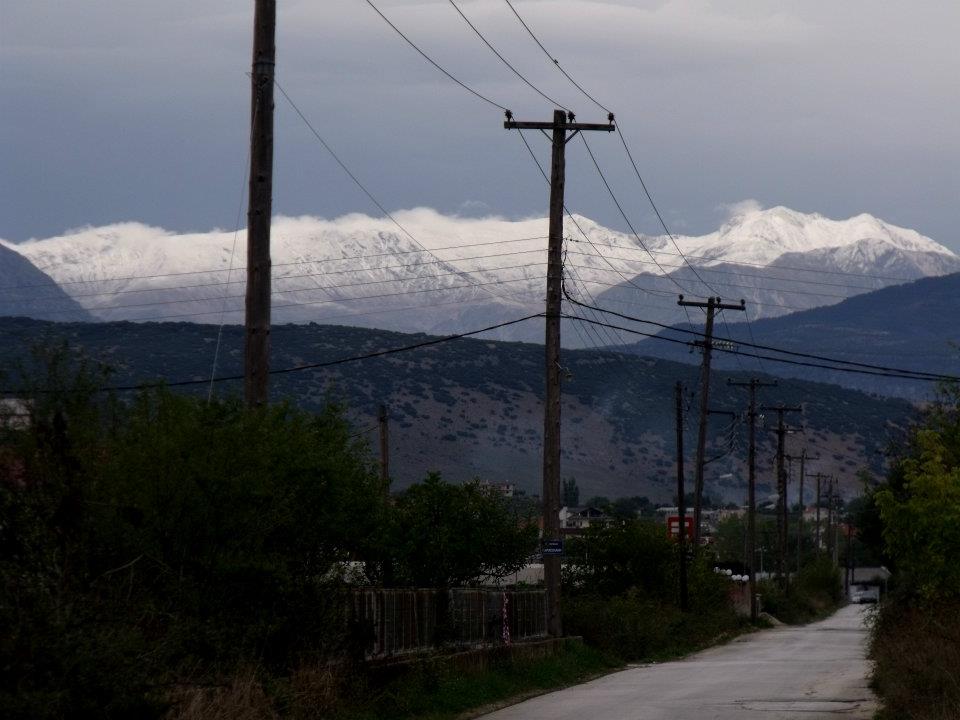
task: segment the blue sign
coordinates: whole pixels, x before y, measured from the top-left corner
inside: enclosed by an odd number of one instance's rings
[[[563,555],[563,540],[543,540],[542,542],[541,551],[542,555],[547,556],[559,556]]]

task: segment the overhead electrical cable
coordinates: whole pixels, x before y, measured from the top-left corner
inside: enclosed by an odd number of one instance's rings
[[[429,63],[449,79],[479,99],[490,105],[506,112],[509,109],[492,100],[474,89],[453,75],[434,60],[422,50],[392,22],[385,16],[371,0],[365,0],[370,7],[403,39],[419,54]]]
[[[429,251],[420,247],[408,250],[394,250],[382,252],[339,257],[321,258],[310,260],[301,260],[279,263],[272,263],[272,268],[324,263],[422,253],[428,254],[443,251],[546,239],[546,235],[499,240],[467,243],[433,248]],[[115,282],[205,274],[212,274],[228,272],[223,267],[207,269],[143,275],[118,276],[77,280],[67,280],[54,282],[59,286],[105,282]],[[51,283],[41,283],[7,286],[0,286],[0,291],[17,290],[33,288],[49,288]],[[234,270],[246,270],[245,266],[236,266]],[[451,258],[445,262],[454,262],[458,258]]]
[[[276,79],[274,79],[274,84],[292,108],[316,139],[347,175],[375,206],[415,244],[424,250],[428,254],[436,258],[436,256],[428,249],[403,225],[385,207],[366,187],[333,150],[329,143],[325,140]],[[498,297],[488,289],[484,290],[493,297]],[[371,2],[367,0],[368,4],[375,8]]]
[[[761,358],[771,362],[780,363],[847,373],[867,375],[897,379],[903,379],[930,382],[957,382],[960,377],[945,375],[937,377],[927,377],[922,375],[889,373],[851,367],[840,367],[771,356],[748,353],[723,347],[714,347],[715,351],[731,354],[739,354],[744,357],[753,358]],[[610,328],[635,335],[646,337],[676,344],[689,345],[686,341],[666,337],[658,334],[645,332],[609,323],[600,323]],[[598,321],[580,316],[570,315],[562,316],[588,323],[598,323]]]
[[[449,272],[415,277],[374,280],[336,285],[322,288],[295,288],[272,291],[271,296],[308,292],[319,290],[336,290],[382,284],[408,282],[454,276],[462,277],[474,273],[491,272],[485,268],[476,270]],[[182,298],[116,305],[104,305],[85,308],[92,312],[178,304],[219,300],[223,298],[230,299],[240,299],[246,295],[230,295],[199,298]],[[410,290],[393,294],[400,295],[443,290],[452,287],[464,288],[479,287],[500,282],[516,282],[528,279],[524,277],[507,280],[503,280],[492,283],[480,283],[472,280],[466,285]],[[496,270],[510,270],[541,267],[544,263],[526,263],[528,264],[501,267]],[[365,299],[366,296],[348,296],[330,299],[330,302],[335,302]],[[69,312],[65,310],[52,312]]]
[[[589,100],[602,110],[611,115],[612,111],[597,100],[569,75],[559,62],[543,45],[514,7],[510,0],[505,0],[515,16],[531,37],[544,53],[571,84],[575,87]]]
[[[454,0],[447,0],[450,4],[464,21],[477,36],[497,58],[519,78],[524,83],[544,99],[560,108],[570,112],[570,108],[555,100],[546,94],[529,80],[495,48],[463,12]]]
[[[933,373],[840,359],[816,354],[788,350],[772,346],[741,341],[730,338],[714,337],[714,343],[723,342],[781,354],[867,369],[895,373],[902,375],[921,376],[932,379],[953,381],[960,380],[960,376],[955,376],[938,373]],[[704,333],[668,325],[657,321],[642,319],[600,307],[592,307],[591,309],[626,320],[651,325],[675,332],[701,337],[705,337]],[[567,299],[574,304],[579,306],[590,307],[568,295]]]
[[[536,249],[460,257],[449,260],[434,260],[394,265],[384,265],[341,270],[330,270],[318,272],[278,275],[273,277],[274,282],[287,280],[359,273],[368,273],[376,271],[411,268],[440,264],[449,264],[462,261],[506,257],[544,252],[540,247]],[[156,292],[167,292],[177,290],[187,290],[196,288],[221,287],[226,285],[246,283],[245,279],[171,286],[157,286],[86,293],[77,293],[69,296],[70,299]],[[63,299],[60,296],[43,296],[39,297],[19,299],[20,303],[32,303]],[[428,275],[393,278],[394,280],[415,279],[432,276]],[[460,269],[446,274],[457,274],[461,272],[476,272],[485,268],[469,271]],[[318,263],[323,261],[304,261],[298,264],[305,265]],[[498,267],[492,267],[488,271],[496,271]]]
[[[319,369],[401,353],[441,344],[524,322],[533,318],[542,317],[543,313],[537,313],[470,331],[439,337],[416,343],[328,361],[309,363],[284,368],[268,370],[270,375],[279,375],[315,369]],[[128,385],[118,385],[100,388],[98,392],[118,392],[133,391],[159,387],[182,387],[207,384],[209,382],[219,382],[243,380],[245,376],[241,374],[226,376],[176,381],[161,381],[144,382]],[[53,390],[27,390],[4,389],[0,391],[8,395],[21,396],[28,392],[49,393]]]

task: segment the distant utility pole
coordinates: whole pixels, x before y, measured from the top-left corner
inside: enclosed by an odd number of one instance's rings
[[[804,492],[805,470],[806,448],[801,450],[800,463],[799,490],[798,489],[799,507],[796,566],[798,574],[800,572],[802,563],[803,536],[805,504]]]
[[[679,598],[681,611],[686,612],[688,608],[688,595],[686,557],[686,516],[684,470],[683,429],[683,389],[681,381],[677,381],[675,388],[676,416],[677,470],[678,526],[679,575]]]
[[[828,555],[832,560],[834,555],[833,548],[833,531],[834,501],[834,478],[830,475],[828,489],[828,512],[826,533],[827,535],[827,547]]]
[[[749,558],[748,564],[751,611],[751,620],[756,622],[758,614],[756,599],[756,575],[755,571],[756,535],[756,421],[757,414],[756,401],[756,388],[761,387],[769,387],[776,386],[776,382],[764,382],[756,378],[751,378],[749,382],[735,382],[728,379],[728,385],[749,388],[748,429],[748,549],[747,554]]]
[[[380,473],[381,485],[385,494],[389,494],[390,481],[389,470],[389,455],[388,414],[386,405],[382,404],[379,407],[378,418],[379,434],[380,456]]]
[[[544,428],[542,495],[543,511],[543,539],[555,547],[560,541],[559,509],[561,441],[560,332],[563,270],[562,255],[566,142],[580,131],[615,131],[612,113],[608,117],[608,124],[575,123],[574,114],[555,109],[552,122],[519,122],[513,120],[512,114],[508,109],[504,129],[551,131],[552,135],[552,156],[550,186],[550,208],[548,236],[548,261],[545,328],[545,358],[546,382]],[[560,606],[560,584],[561,556],[553,553],[543,555],[547,608],[547,630],[551,636],[560,637],[562,633]]]
[[[789,584],[786,558],[787,552],[788,516],[787,482],[786,473],[784,468],[786,427],[784,421],[784,414],[790,412],[802,412],[802,407],[787,407],[782,405],[774,407],[764,407],[760,410],[776,412],[778,416],[777,433],[777,448],[776,465],[777,471],[778,505],[777,521],[778,537],[777,575],[782,587],[786,588]]]
[[[715,312],[723,309],[745,311],[745,302],[742,298],[739,305],[723,303],[719,297],[709,297],[706,302],[692,301],[685,300],[683,295],[679,295],[678,306],[706,308],[706,319],[704,340],[693,343],[703,348],[702,373],[695,472],[694,505],[694,546],[699,547],[701,535],[702,500],[704,481],[705,449],[708,411],[710,370],[713,345],[713,331]]]
[[[247,407],[257,407],[268,403],[271,303],[271,271],[270,240],[272,205],[273,137],[276,0],[255,0],[253,55],[251,79],[251,118],[247,253],[247,276],[245,302],[244,390]]]
[[[821,486],[821,480],[827,477],[819,471],[815,476],[817,484],[816,497],[816,517],[815,540],[815,549],[818,556],[821,554],[821,505],[822,501]]]

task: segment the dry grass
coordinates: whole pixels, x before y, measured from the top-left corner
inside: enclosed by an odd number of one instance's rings
[[[342,674],[328,666],[302,666],[291,676],[290,704],[296,718],[321,718],[330,716],[340,704],[344,684]]]
[[[960,720],[960,601],[941,603],[931,607],[908,607],[895,604],[882,608],[878,616],[871,647],[871,654],[875,662],[873,683],[884,704],[883,718],[902,720]]]
[[[173,707],[167,716],[167,720],[275,720],[277,716],[259,678],[258,673],[253,669],[244,669],[233,676],[226,685],[217,687],[189,687],[179,691],[174,699]]]

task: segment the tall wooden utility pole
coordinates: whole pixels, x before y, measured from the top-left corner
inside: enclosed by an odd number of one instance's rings
[[[710,297],[706,302],[688,301],[680,294],[677,305],[692,307],[706,308],[706,320],[704,340],[693,343],[702,347],[703,354],[697,446],[695,463],[694,514],[694,546],[699,548],[701,536],[702,500],[704,481],[705,450],[708,410],[710,370],[713,345],[713,326],[716,311],[725,309],[745,311],[745,301],[741,300],[739,305],[724,304],[719,297]]]
[[[756,378],[751,378],[749,382],[736,382],[728,380],[728,386],[749,387],[748,430],[748,547],[747,554],[749,558],[748,567],[749,586],[751,609],[751,620],[755,622],[758,618],[758,609],[756,599],[756,575],[755,571],[756,537],[756,419],[757,415],[756,398],[756,388],[761,387],[769,387],[776,386],[776,382],[764,382]]]
[[[268,398],[270,335],[271,279],[270,239],[272,204],[273,134],[276,0],[256,0],[254,22],[253,57],[251,79],[251,117],[246,290],[245,312],[244,390],[247,407],[256,407],[267,404]]]
[[[683,390],[681,381],[677,381],[675,388],[676,416],[677,468],[678,528],[679,578],[679,600],[681,612],[686,612],[688,608],[688,591],[686,551],[686,517],[683,445]]]
[[[777,529],[778,535],[777,576],[782,587],[786,588],[789,584],[787,562],[788,514],[787,479],[784,467],[786,426],[784,422],[784,414],[790,412],[802,412],[802,407],[787,407],[782,405],[774,407],[764,407],[760,410],[776,412],[778,416],[777,431],[777,451],[776,462],[778,497]]]
[[[550,553],[544,553],[543,560],[547,607],[547,632],[557,638],[562,635],[560,608],[560,573],[561,569],[559,512],[561,443],[560,434],[561,391],[560,384],[560,332],[563,276],[562,253],[565,176],[565,143],[579,131],[615,131],[612,114],[608,116],[609,124],[574,123],[574,114],[555,109],[552,122],[515,122],[509,110],[506,114],[504,129],[552,131],[552,153],[550,188],[550,208],[548,238],[548,262],[545,327],[545,366],[546,382],[544,428],[542,496],[543,511],[543,535],[544,547],[550,547]]]
[[[389,470],[389,453],[388,414],[386,405],[380,404],[378,414],[379,439],[380,459],[380,477],[382,489],[385,494],[389,494],[390,479]]]

